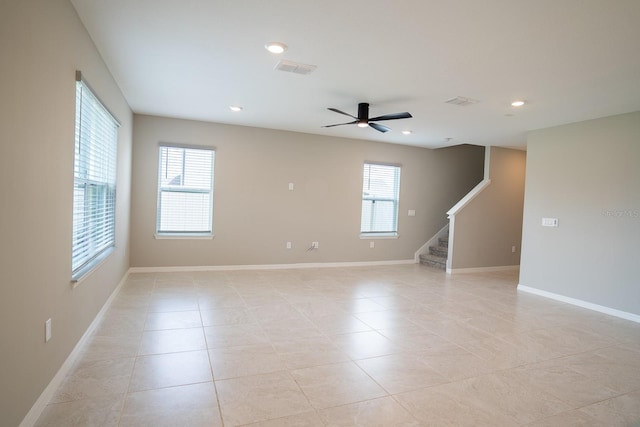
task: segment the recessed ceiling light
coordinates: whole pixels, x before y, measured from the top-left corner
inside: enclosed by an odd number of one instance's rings
[[[287,46],[283,43],[279,42],[267,42],[269,43],[265,44],[265,48],[270,52],[276,54],[280,54],[287,50]]]
[[[240,106],[236,106],[232,105],[233,106],[229,106],[229,108],[231,111],[238,112],[243,110],[244,109]]]
[[[412,131],[410,130],[404,130],[403,129],[402,134],[407,135],[413,134],[412,133]]]
[[[525,103],[525,101],[521,100],[517,100],[515,101],[514,101],[510,104],[514,107],[519,107],[524,105]]]

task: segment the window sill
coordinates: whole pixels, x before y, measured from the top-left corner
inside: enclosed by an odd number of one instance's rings
[[[361,233],[360,235],[360,239],[370,239],[368,240],[375,239],[398,239],[399,237],[398,233]]]
[[[212,240],[215,236],[212,234],[184,234],[174,233],[176,234],[168,233],[155,233],[154,238],[158,240],[186,239],[191,240]]]
[[[85,266],[72,275],[71,282],[73,288],[77,287],[81,283],[85,280],[115,251],[115,246],[112,246],[104,251],[93,260]]]

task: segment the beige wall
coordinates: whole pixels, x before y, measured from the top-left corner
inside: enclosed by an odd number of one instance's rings
[[[453,233],[453,255],[450,269],[479,268],[518,265],[520,258],[520,246],[522,231],[523,205],[524,195],[526,152],[522,151],[497,147],[490,147],[489,174],[490,184],[455,216],[455,229]],[[512,253],[512,246],[516,246],[516,251]]]
[[[131,261],[133,267],[166,266],[203,266],[411,260],[416,250],[447,222],[445,212],[483,177],[483,148],[468,146],[437,150],[245,127],[134,115],[134,130],[132,208],[132,244]],[[213,240],[154,240],[159,142],[177,143],[210,146],[216,148]],[[362,165],[366,161],[402,164],[398,239],[376,240],[374,250],[369,247],[370,240],[361,240],[359,236],[362,181]],[[319,250],[307,251],[312,241],[319,241]],[[416,217],[406,216],[409,209],[416,209]],[[293,249],[285,249],[287,240],[293,243]],[[287,190],[290,182],[294,183],[294,191]]]
[[[17,426],[61,366],[128,268],[131,142],[132,114],[68,0],[5,0],[0,5],[0,168],[0,317],[0,426]],[[75,97],[75,69],[80,69],[94,89],[123,124],[119,131],[117,193],[117,249],[95,273],[75,289],[71,287],[71,246]],[[44,325],[48,317],[52,319],[53,338],[49,343],[44,343]]]
[[[528,138],[528,144],[522,256],[520,279],[521,285],[638,315],[640,315],[640,134],[640,112],[636,112],[531,132]],[[541,227],[542,217],[559,218],[559,228]]]

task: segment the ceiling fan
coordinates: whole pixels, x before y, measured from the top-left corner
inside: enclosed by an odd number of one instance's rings
[[[360,127],[365,127],[369,126],[376,130],[384,133],[390,130],[390,128],[374,122],[378,121],[411,118],[411,114],[407,112],[396,113],[379,116],[373,118],[369,118],[369,103],[358,103],[358,113],[357,117],[334,108],[328,108],[328,110],[351,117],[356,120],[351,122],[329,125],[322,127],[331,127],[352,124],[356,124]]]

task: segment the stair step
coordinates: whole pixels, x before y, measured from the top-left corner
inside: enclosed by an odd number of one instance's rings
[[[446,269],[446,264],[447,258],[443,257],[436,256],[431,254],[420,254],[420,264],[428,266],[438,268],[444,270]]]
[[[429,253],[436,256],[441,257],[447,258],[448,256],[448,247],[444,246],[430,246],[429,249]]]
[[[442,247],[448,248],[448,241],[449,239],[447,235],[446,237],[442,237],[438,238],[439,244],[439,246],[444,246]]]

